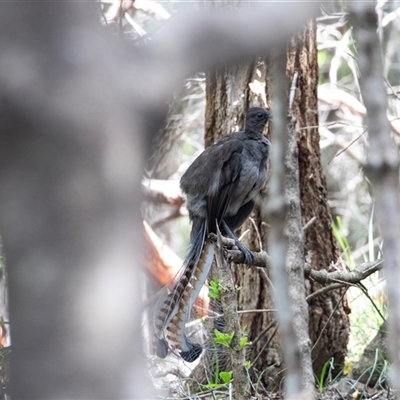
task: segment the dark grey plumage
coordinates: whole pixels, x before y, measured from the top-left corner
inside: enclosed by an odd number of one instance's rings
[[[189,317],[190,309],[211,268],[214,247],[206,241],[206,233],[216,233],[217,224],[223,234],[234,238],[237,245],[242,251],[248,264],[252,263],[251,252],[241,244],[234,233],[235,229],[239,228],[249,215],[254,207],[254,201],[265,181],[267,172],[270,143],[262,134],[267,122],[271,117],[271,113],[264,108],[253,107],[247,112],[244,131],[227,135],[211,146],[198,156],[181,178],[180,185],[187,198],[187,206],[192,223],[191,240],[188,255],[185,261],[185,268],[179,281],[172,292],[163,303],[156,319],[155,349],[158,356],[165,357],[168,351],[169,345],[179,350],[181,357],[190,362],[195,360],[201,353],[201,345],[189,342],[184,334],[184,325]]]
[[[225,136],[198,156],[181,178],[181,187],[187,198],[187,206],[190,218],[193,222],[192,232],[198,228],[205,218],[207,222],[207,231],[216,233],[216,220],[220,226],[221,232],[232,237],[232,231],[241,226],[253,209],[254,199],[258,194],[266,178],[270,143],[262,134],[266,123],[271,117],[271,113],[263,108],[254,107],[249,110],[246,116],[245,130]],[[251,263],[251,256],[249,252],[244,251],[247,263]],[[243,246],[239,246],[243,252]]]

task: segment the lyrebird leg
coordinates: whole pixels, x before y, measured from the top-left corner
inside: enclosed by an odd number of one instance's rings
[[[242,253],[243,253],[245,261],[245,264],[250,265],[254,264],[253,263],[253,256],[250,250],[240,242],[238,238],[229,225],[226,221],[222,221],[222,226],[227,235],[235,241],[235,244]]]

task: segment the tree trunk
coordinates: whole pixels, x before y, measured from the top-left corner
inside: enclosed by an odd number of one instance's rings
[[[288,82],[292,81],[294,73],[298,72],[298,82],[292,110],[297,120],[297,129],[301,193],[301,206],[303,225],[315,217],[314,223],[305,231],[304,244],[304,254],[313,269],[327,269],[338,263],[338,248],[331,229],[331,214],[327,200],[326,184],[321,165],[319,143],[317,96],[318,72],[315,24],[310,22],[302,33],[289,43],[287,69]],[[265,310],[261,312],[249,312],[241,315],[242,326],[247,326],[249,341],[253,343],[248,349],[246,358],[254,362],[254,371],[256,380],[262,375],[262,381],[268,390],[276,389],[281,382],[283,366],[272,303],[270,279],[265,269],[257,268],[249,268],[239,265],[233,271],[235,282],[242,289],[238,291],[239,309],[244,310]],[[268,102],[268,67],[266,62],[259,60],[248,64],[233,66],[207,75],[207,91],[205,142],[207,147],[223,135],[239,129],[243,126],[243,117],[250,106],[265,106]],[[318,375],[326,362],[333,356],[335,365],[343,365],[348,337],[348,310],[343,291],[338,290],[326,293],[313,300],[309,306],[309,333],[314,347],[312,352],[314,372]],[[258,206],[251,215],[252,221],[248,221],[242,229],[243,232],[249,229],[243,240],[252,250],[267,249],[267,221],[262,221]],[[317,283],[306,281],[308,294],[320,288]],[[262,194],[265,200],[266,190]]]

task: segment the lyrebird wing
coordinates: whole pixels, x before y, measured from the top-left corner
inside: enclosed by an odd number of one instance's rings
[[[207,196],[207,206],[208,224],[209,232],[216,233],[216,221],[219,225],[225,217],[230,204],[233,197],[238,188],[238,183],[242,166],[243,142],[233,138],[223,143],[218,147],[215,155],[220,162],[220,170],[218,176],[218,187],[215,191],[210,191]]]

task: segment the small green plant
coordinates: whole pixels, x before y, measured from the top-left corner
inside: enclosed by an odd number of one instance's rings
[[[217,351],[214,352],[215,360],[215,374],[214,383],[217,384],[218,384],[218,379],[220,366],[219,361],[219,356]]]
[[[326,387],[340,380],[342,376],[344,367],[337,373],[334,371],[337,366],[335,368],[334,362],[334,358],[332,357],[326,361],[321,371],[320,375],[315,377],[317,387],[319,392],[323,393]]]
[[[214,338],[214,342],[222,345],[226,347],[229,347],[232,341],[234,336],[234,332],[228,333],[223,333],[219,331],[216,329],[214,329],[214,334],[215,334]]]
[[[246,346],[248,341],[248,340],[247,336],[243,336],[240,340],[240,347],[242,348]]]
[[[215,373],[213,378],[214,382],[209,383],[205,385],[203,385],[203,388],[208,389],[217,389],[225,387],[225,384],[223,384],[219,383],[219,358],[218,353],[216,350],[214,353],[215,361],[215,365],[214,363],[215,369]]]
[[[246,333],[247,326],[244,326],[243,329],[242,333],[242,337],[240,339],[240,348],[242,348],[246,346],[248,342],[247,331]]]
[[[219,361],[218,352],[214,352],[215,358],[215,370],[214,379],[213,377],[214,382],[201,386],[205,389],[225,389],[231,381],[232,379],[232,371],[219,371]]]
[[[227,384],[223,383],[212,383],[201,386],[205,389],[223,389],[227,387]]]
[[[220,300],[220,291],[226,292],[228,289],[220,284],[218,277],[215,278],[209,282],[208,290],[209,288],[208,296],[211,298],[218,300]]]
[[[221,371],[219,374],[220,377],[225,384],[229,384],[231,382],[232,378],[232,371]]]
[[[316,381],[319,393],[323,393],[323,392],[328,380],[328,376],[333,368],[333,362],[334,360],[332,356],[328,361],[325,362],[322,369],[319,377],[316,377]]]
[[[366,386],[374,387],[375,389],[379,389],[384,388],[387,376],[389,365],[388,361],[385,358],[380,350],[376,348],[375,352],[374,363],[368,368],[364,371],[360,378],[365,375],[365,377],[368,376],[368,378],[364,381]]]
[[[220,299],[219,288],[219,281],[217,276],[215,279],[210,281],[208,289],[209,289],[208,294],[209,297],[214,299],[219,300]]]
[[[260,384],[263,376],[264,374],[267,370],[265,368],[259,375],[257,378],[257,379],[255,387],[255,392],[258,393]]]

